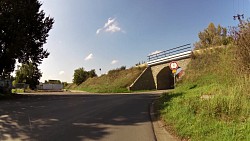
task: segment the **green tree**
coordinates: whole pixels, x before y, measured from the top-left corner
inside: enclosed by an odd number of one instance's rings
[[[73,83],[77,84],[78,85],[79,85],[86,80],[87,80],[88,75],[84,69],[85,68],[79,68],[75,70],[74,73]]]
[[[74,69],[74,74],[73,83],[77,84],[78,85],[79,85],[85,81],[89,78],[95,77],[97,76],[95,72],[95,70],[87,71],[84,70],[84,68],[79,68],[75,70]]]
[[[5,78],[10,75],[10,73],[14,71],[16,60],[20,63],[25,63],[31,61],[37,66],[41,63],[43,59],[48,57],[49,53],[47,50],[43,49],[43,44],[45,44],[50,31],[54,22],[54,18],[46,17],[44,11],[39,9],[42,5],[40,1],[36,0],[1,0],[0,3],[0,77]]]
[[[205,48],[213,46],[225,45],[229,44],[232,40],[227,34],[227,29],[219,25],[218,24],[217,29],[213,23],[210,23],[206,29],[204,29],[204,31],[199,33],[198,36],[200,40],[199,41],[195,43],[195,48],[197,49],[201,48]]]
[[[62,82],[63,86],[63,88],[66,88],[68,85],[68,83],[66,82]]]
[[[93,69],[89,71],[88,72],[88,77],[93,78],[91,77],[96,77],[97,75],[94,69]]]
[[[37,87],[35,86],[39,84],[40,77],[41,79],[42,74],[36,65],[30,62],[29,62],[25,64],[21,64],[23,65],[17,70],[16,71],[15,83],[24,83],[29,84],[31,89],[35,89]]]

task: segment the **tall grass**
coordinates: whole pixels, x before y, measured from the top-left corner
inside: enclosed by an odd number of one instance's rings
[[[186,72],[183,81],[177,84],[177,88],[173,91],[165,94],[160,98],[158,107],[159,107],[162,118],[166,121],[180,138],[200,141],[201,140],[226,140],[224,141],[233,140],[250,140],[250,88],[250,72],[239,73],[236,66],[238,60],[235,57],[235,48],[238,46],[231,45],[224,48],[215,49],[206,51],[201,54],[194,54]]]
[[[90,78],[78,86],[72,87],[74,89],[86,91],[90,92],[103,93],[115,93],[128,92],[130,91],[126,88],[131,85],[134,81],[141,73],[145,68],[138,67],[134,67],[129,69],[125,69],[123,66],[122,69],[117,69],[109,71],[109,73],[101,76],[99,77]]]

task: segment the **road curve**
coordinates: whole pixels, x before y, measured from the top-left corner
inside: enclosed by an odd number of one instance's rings
[[[92,95],[75,95],[70,94],[66,95],[30,95],[20,99],[0,101],[0,140],[14,140],[49,141],[154,141],[155,138],[149,114],[149,104],[159,95],[151,94],[132,94]]]

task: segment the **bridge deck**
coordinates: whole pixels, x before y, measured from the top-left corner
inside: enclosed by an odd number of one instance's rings
[[[165,57],[150,61],[147,62],[148,66],[156,65],[158,64],[165,63],[169,62],[183,59],[191,57],[190,56],[192,51],[187,51],[173,55]]]
[[[181,46],[164,51],[160,52],[161,53],[153,54],[148,56],[148,63],[147,61],[148,66],[156,65],[158,64],[167,63],[173,61],[181,60],[182,59],[189,58],[192,52],[191,49],[191,44],[188,44]]]

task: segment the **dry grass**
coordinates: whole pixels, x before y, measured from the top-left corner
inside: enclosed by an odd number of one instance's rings
[[[127,88],[127,87],[131,85],[134,81],[142,72],[145,68],[146,67],[140,68],[142,67],[133,67],[133,68],[122,70],[117,69],[115,70],[109,71],[109,73],[101,76],[99,77],[90,78],[78,86],[73,86],[69,88],[73,89],[82,90],[91,92],[106,93],[126,92],[129,92]]]

